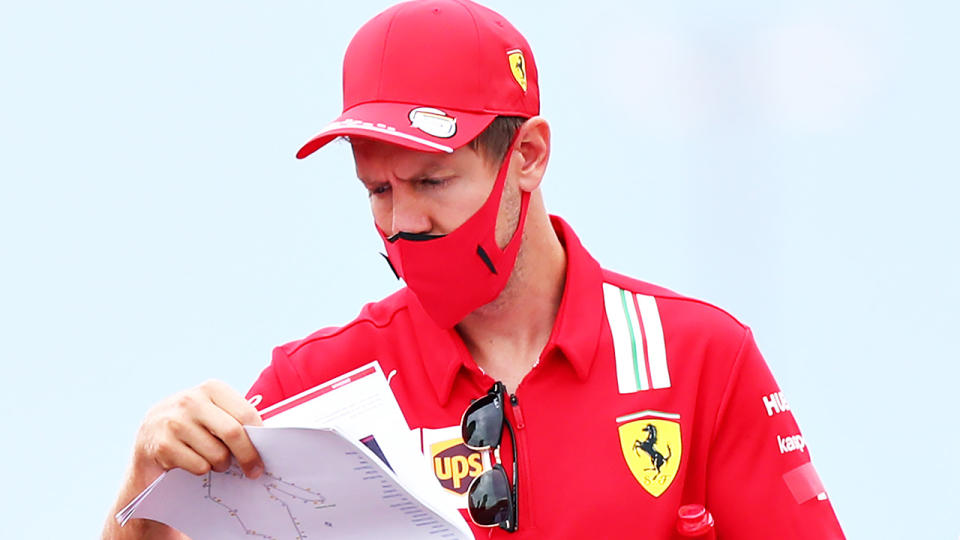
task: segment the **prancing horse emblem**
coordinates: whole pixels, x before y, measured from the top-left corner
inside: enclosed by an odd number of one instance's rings
[[[680,471],[680,466],[683,460],[683,447],[681,437],[680,414],[661,411],[645,410],[617,418],[620,448],[626,464],[632,474],[642,488],[655,497],[659,497],[670,487]]]
[[[640,452],[642,451],[648,455],[650,459],[652,467],[644,469],[651,471],[655,470],[657,472],[652,478],[656,478],[661,472],[662,467],[672,458],[672,450],[669,444],[666,445],[667,455],[665,456],[656,448],[657,440],[657,430],[655,426],[651,424],[647,424],[643,429],[647,434],[647,438],[642,442],[638,439],[635,440],[633,447],[634,452],[639,456],[641,456]]]

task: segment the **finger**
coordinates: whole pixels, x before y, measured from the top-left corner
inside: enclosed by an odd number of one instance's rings
[[[181,441],[207,462],[209,468],[218,472],[225,472],[231,464],[232,453],[226,444],[200,424],[185,424],[177,434]]]
[[[156,448],[154,453],[156,462],[165,470],[180,468],[199,476],[206,474],[212,469],[209,461],[200,455],[188,445],[175,437],[169,436],[156,443]]]
[[[252,405],[241,395],[228,385],[219,381],[209,381],[204,384],[213,402],[222,409],[235,418],[243,425],[262,426],[262,420],[256,408]]]
[[[258,452],[250,440],[241,423],[234,417],[218,406],[205,407],[198,416],[198,420],[201,425],[225,444],[247,476],[257,478],[263,471],[263,464]]]

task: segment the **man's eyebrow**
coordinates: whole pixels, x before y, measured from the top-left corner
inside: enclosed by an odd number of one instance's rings
[[[424,168],[421,172],[410,177],[402,180],[413,181],[440,176],[451,176],[456,174],[456,171],[450,167],[445,167],[439,164],[435,166]]]
[[[452,176],[456,175],[456,170],[442,163],[428,163],[418,172],[407,177],[397,177],[398,180],[408,182],[421,180],[438,176]],[[369,180],[357,175],[358,180],[365,185],[373,185],[383,183],[381,180]]]

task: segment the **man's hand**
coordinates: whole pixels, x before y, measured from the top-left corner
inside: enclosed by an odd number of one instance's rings
[[[103,539],[146,538],[183,538],[175,530],[156,522],[140,520],[136,527],[133,522],[121,529],[112,517],[165,470],[181,468],[200,476],[212,470],[222,472],[230,466],[232,456],[246,475],[255,479],[263,473],[263,466],[261,458],[244,430],[243,425],[261,426],[262,422],[257,410],[232,388],[220,381],[208,381],[196,387],[171,396],[154,406],[147,414],[137,434],[131,467],[114,508],[106,523],[103,534]]]
[[[202,475],[212,470],[223,473],[229,466],[232,454],[246,475],[256,479],[263,471],[262,461],[243,428],[244,425],[263,425],[257,410],[226,384],[219,381],[208,381],[196,387],[174,395],[159,403],[149,411],[138,432],[135,448],[134,463],[159,472],[179,467],[197,475]]]

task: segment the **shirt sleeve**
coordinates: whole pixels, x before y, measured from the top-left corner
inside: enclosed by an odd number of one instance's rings
[[[273,351],[271,364],[265,368],[246,394],[246,399],[260,411],[291,396],[302,390],[302,382],[290,359],[282,347],[276,347]]]
[[[750,330],[746,328],[743,340],[719,406],[707,471],[707,507],[714,515],[718,539],[764,538],[818,540],[844,538],[841,528],[810,458],[809,450],[787,402],[758,349]]]

